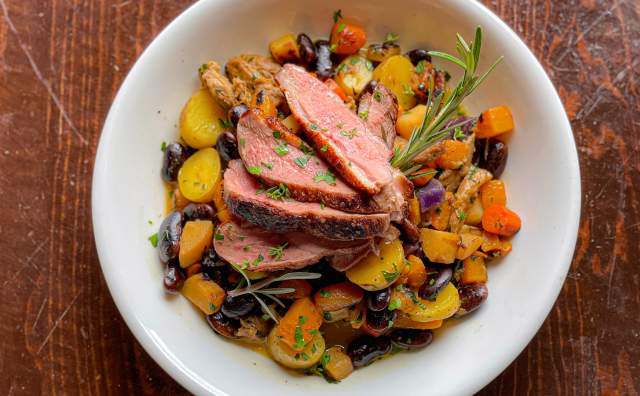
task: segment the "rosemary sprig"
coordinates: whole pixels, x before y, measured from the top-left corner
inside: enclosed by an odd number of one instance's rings
[[[286,280],[300,279],[303,280],[316,279],[321,277],[321,273],[303,272],[290,272],[277,277],[269,277],[253,285],[243,269],[236,265],[231,266],[243,276],[246,287],[240,287],[228,292],[228,296],[232,298],[246,294],[250,294],[256,299],[263,309],[266,314],[269,315],[277,324],[279,321],[277,315],[265,302],[261,297],[266,297],[284,308],[284,303],[276,296],[283,294],[295,292],[295,288],[267,287],[274,283]]]
[[[422,123],[420,127],[414,130],[407,144],[402,149],[397,151],[391,160],[391,164],[407,173],[409,169],[414,168],[412,161],[415,157],[426,149],[443,139],[453,131],[472,121],[471,119],[447,125],[447,121],[455,114],[456,110],[463,100],[475,90],[504,57],[498,58],[483,75],[476,75],[480,54],[482,38],[482,29],[478,27],[475,33],[475,37],[472,43],[468,44],[461,35],[457,34],[456,49],[460,58],[443,52],[435,51],[430,51],[429,55],[450,61],[461,67],[464,72],[463,76],[446,99],[443,91],[434,96],[434,80],[432,75],[428,95],[428,108]]]

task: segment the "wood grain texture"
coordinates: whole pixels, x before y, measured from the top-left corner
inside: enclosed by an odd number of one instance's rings
[[[14,395],[53,394],[180,394],[186,392],[156,365],[133,338],[112,301],[99,268],[92,236],[90,213],[90,185],[93,160],[102,122],[119,85],[141,51],[170,20],[189,5],[190,1],[153,0],[91,1],[67,0],[0,0],[0,251],[4,252],[0,261],[0,393]],[[516,361],[484,390],[482,395],[637,395],[640,391],[640,182],[640,1],[632,0],[485,0],[529,45],[555,83],[569,115],[579,150],[584,195],[579,240],[571,269],[558,300],[541,330]]]

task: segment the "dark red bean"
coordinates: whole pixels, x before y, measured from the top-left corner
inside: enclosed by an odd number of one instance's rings
[[[479,308],[482,303],[488,298],[488,289],[485,284],[478,283],[465,285],[458,288],[458,293],[460,297],[460,308],[456,314],[456,316],[463,316]]]
[[[385,310],[377,311],[367,310],[365,321],[360,328],[366,333],[374,337],[379,337],[387,333],[391,330],[393,322],[397,315],[396,311]]]
[[[190,203],[183,209],[184,221],[199,220],[214,220],[216,216],[216,212],[211,205],[203,203]]]
[[[413,243],[403,242],[403,248],[405,257],[411,255],[416,255],[421,249],[420,244],[418,243]]]
[[[178,256],[180,245],[180,239],[182,231],[183,217],[182,212],[174,211],[167,216],[161,224],[158,233],[158,252],[161,262],[166,263]]]
[[[390,334],[390,338],[393,344],[403,349],[417,349],[426,347],[433,341],[433,334],[431,330],[407,329],[396,329]]]
[[[248,110],[247,106],[243,104],[239,104],[230,108],[228,112],[228,117],[234,127],[237,127],[237,125],[241,116]]]
[[[495,178],[499,178],[503,172],[508,158],[508,148],[506,144],[495,138],[490,138],[488,139],[477,139],[476,144],[473,162],[479,167],[488,170]]]
[[[163,180],[170,182],[176,181],[178,173],[183,164],[189,156],[188,149],[184,146],[178,143],[171,143],[165,147],[163,162],[161,173]]]
[[[300,59],[303,65],[307,66],[312,65],[316,58],[316,49],[311,39],[304,33],[300,33],[297,38],[298,47],[299,51]]]
[[[236,333],[240,326],[239,320],[232,319],[225,316],[222,312],[219,311],[215,313],[207,316],[207,320],[212,329],[218,334],[228,338],[237,338]]]
[[[410,51],[409,51],[405,54],[411,61],[414,66],[417,66],[419,62],[425,60],[423,61],[431,62],[432,59],[427,50],[423,49],[415,49]]]
[[[391,293],[389,287],[384,289],[367,293],[367,305],[369,310],[374,311],[381,311],[386,309],[390,301]]]
[[[366,365],[373,361],[373,360],[386,354],[391,351],[391,342],[389,338],[385,336],[377,337],[377,338],[370,336],[361,336],[351,342],[347,350],[347,353],[351,359],[354,367],[361,367]]]
[[[452,269],[448,268],[444,268],[437,273],[439,274],[433,274],[429,275],[426,281],[420,289],[419,292],[419,296],[424,299],[432,301],[436,298],[438,294],[452,279],[453,273]]]
[[[221,309],[222,313],[229,318],[236,319],[244,316],[251,312],[256,306],[256,301],[254,297],[248,294],[235,297],[226,296]]]
[[[333,62],[331,56],[330,43],[325,40],[319,40],[315,42],[316,49],[316,53],[315,72],[319,79],[324,80],[333,76]]]
[[[216,148],[222,160],[225,164],[234,159],[238,159],[240,157],[239,155],[236,136],[232,132],[226,131],[218,137],[216,144]]]
[[[173,263],[166,263],[163,279],[163,285],[165,289],[168,293],[177,294],[182,286],[185,279],[185,277],[182,271],[179,266]]]

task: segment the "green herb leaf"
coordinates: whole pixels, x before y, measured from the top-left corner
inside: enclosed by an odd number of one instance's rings
[[[391,33],[387,33],[383,42],[385,44],[394,44],[395,42],[395,41],[399,40],[399,35],[389,32]]]
[[[208,69],[208,65],[205,63],[206,64],[202,64],[198,69],[198,73],[201,75]]]
[[[364,110],[366,111],[359,112],[358,115],[362,120],[366,120],[368,117],[368,110]]]
[[[343,31],[346,26],[346,24],[345,23],[341,23],[338,27],[337,32],[339,33]]]
[[[376,90],[374,93],[373,98],[374,96],[374,98],[377,102],[381,102],[381,92]]]
[[[256,266],[263,261],[264,261],[264,258],[262,254],[259,254],[256,258],[252,263],[252,266]]]
[[[294,161],[299,167],[304,168],[305,168],[308,162],[309,158],[308,156],[302,156],[295,159],[294,160]]]
[[[275,139],[279,139],[281,135],[281,133],[279,131],[275,130],[273,132],[273,136]]]
[[[257,166],[249,166],[248,169],[247,169],[250,174],[256,175],[260,175],[262,172],[262,171],[261,167]]]
[[[155,248],[158,246],[158,234],[156,233],[154,233],[148,237],[148,239],[152,246]]]
[[[388,272],[384,270],[382,270],[382,274],[386,282],[390,283],[397,279],[399,277],[400,273],[399,271]]]
[[[335,52],[336,48],[337,50],[337,45],[336,43],[332,43],[329,48],[330,52]]]
[[[281,140],[280,140],[278,145],[273,148],[274,151],[281,157],[287,154],[288,154],[289,150],[285,141]]]
[[[392,311],[401,307],[401,300],[397,298],[395,298],[391,300],[388,305],[388,310],[391,311]]]
[[[274,186],[270,188],[265,191],[267,197],[268,197],[275,200],[284,200],[290,198],[290,192],[288,188],[288,186],[281,182],[278,186]]]
[[[246,143],[246,142],[245,138],[240,138],[239,141],[239,145],[242,147],[244,147]]]
[[[166,151],[167,145],[165,141],[164,140],[161,144],[161,151],[164,152]]]
[[[333,19],[334,23],[337,23],[339,19],[340,19],[344,18],[342,16],[341,9],[337,9],[339,10],[334,11],[333,15]]]
[[[415,67],[415,71],[418,73],[423,73],[425,70],[425,65],[426,61],[424,60],[420,60],[422,61],[419,61],[417,66]]]
[[[228,120],[220,118],[218,120],[222,129],[232,128],[230,127],[232,126],[231,124]]]
[[[284,248],[285,250],[288,245],[288,241],[282,244],[282,245],[270,247],[268,253],[269,256],[274,258],[275,262],[281,260],[284,254]]]
[[[350,140],[354,138],[353,137],[357,136],[357,129],[355,128],[352,129],[347,131],[341,131],[340,133],[341,135],[349,138]]]
[[[316,183],[323,181],[331,185],[335,185],[336,183],[336,177],[329,171],[324,172],[320,171],[317,171],[317,172],[313,179]]]
[[[224,235],[219,233],[215,233],[214,238],[216,240],[224,240]]]
[[[273,163],[269,162],[270,163],[261,162],[262,165],[266,167],[266,168],[270,170],[273,169]]]
[[[325,144],[321,147],[320,151],[322,152],[326,152],[328,150],[328,146],[329,145]]]
[[[319,296],[326,297],[324,298],[329,297],[331,296],[331,293],[325,290],[320,290],[319,294],[321,295]]]

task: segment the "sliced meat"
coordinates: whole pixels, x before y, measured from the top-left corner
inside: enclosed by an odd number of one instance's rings
[[[329,258],[329,264],[336,270],[342,272],[346,271],[354,266],[368,255],[372,250],[373,243],[369,244],[364,244],[359,248],[348,254],[340,255],[336,255]]]
[[[364,120],[370,132],[381,138],[391,150],[393,146],[396,135],[396,129],[395,127],[398,114],[398,104],[396,96],[387,88],[381,84],[377,84],[373,90],[365,92],[360,98],[358,108],[358,115]]]
[[[224,175],[224,197],[231,213],[251,223],[276,233],[303,232],[327,239],[342,240],[367,239],[382,233],[389,227],[390,218],[388,214],[353,214],[322,206],[320,203],[304,203],[287,198],[287,191],[286,186],[281,186],[277,191],[277,195],[272,191],[268,193],[245,169],[241,161],[235,160],[230,162],[229,166]]]
[[[381,191],[392,179],[391,168],[388,161],[392,152],[383,141],[368,130],[367,125],[353,112],[346,107],[340,98],[319,80],[298,66],[286,64],[276,76],[276,80],[282,89],[292,112],[319,153],[355,188],[373,195]]]
[[[218,102],[224,105],[228,108],[238,104],[232,83],[228,79],[221,71],[220,66],[214,61],[209,61],[208,63],[204,64],[200,70],[201,74],[200,76],[202,83],[206,86],[213,97],[217,99]]]
[[[251,271],[266,271],[295,270],[317,262],[324,257],[351,257],[351,255],[369,251],[373,244],[372,239],[352,241],[341,241],[327,240],[299,233],[278,234],[267,231],[257,227],[245,227],[233,222],[222,223],[217,229],[213,245],[218,255],[230,263]]]
[[[255,93],[261,90],[270,97],[275,106],[278,106],[284,102],[284,97],[281,91],[275,83],[274,77],[280,69],[280,65],[273,61],[271,58],[259,55],[249,54],[243,54],[230,59],[226,65],[226,73],[233,85],[237,98],[241,103],[248,104]]]
[[[382,191],[371,198],[385,213],[389,213],[391,221],[400,221],[407,216],[407,202],[413,195],[413,184],[408,180],[406,176],[396,169],[392,169],[393,177],[392,181],[381,190]]]
[[[287,185],[293,199],[303,202],[323,202],[326,206],[352,213],[374,213],[383,211],[375,202],[346,183],[339,176],[332,182],[318,179],[319,175],[332,175],[330,168],[323,159],[318,157],[313,149],[308,146],[298,137],[292,134],[274,117],[264,118],[259,110],[253,109],[244,114],[238,123],[237,132],[238,140],[244,142],[239,147],[239,153],[246,167],[264,183],[269,186],[278,186],[282,183]]]

